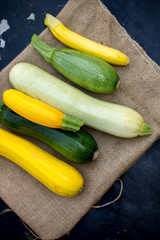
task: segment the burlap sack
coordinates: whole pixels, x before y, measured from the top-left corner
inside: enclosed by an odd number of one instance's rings
[[[118,49],[127,54],[130,58],[130,65],[126,67],[116,67],[121,79],[121,85],[117,92],[106,95],[91,94],[90,92],[86,92],[97,98],[116,103],[128,106],[138,111],[144,118],[145,122],[151,126],[153,131],[152,135],[145,137],[138,137],[134,139],[124,139],[116,137],[88,128],[87,129],[95,138],[99,147],[99,157],[94,163],[83,165],[73,164],[81,173],[84,177],[85,183],[84,191],[77,196],[72,198],[67,198],[56,195],[19,167],[8,160],[1,157],[0,162],[0,196],[12,209],[22,219],[43,239],[56,239],[70,231],[75,225],[86,213],[106,192],[119,177],[139,159],[142,154],[159,138],[160,134],[159,130],[160,122],[160,86],[159,75],[160,69],[146,54],[138,44],[134,42],[111,14],[99,0],[70,0],[57,17],[69,28],[91,39],[101,43]],[[29,45],[25,50],[2,71],[0,75],[1,87],[1,97],[3,91],[12,87],[9,83],[8,76],[11,67],[18,62],[25,61],[36,65],[65,81],[69,82],[53,69],[51,65],[45,62],[39,54]],[[64,46],[46,29],[40,36],[51,45],[57,47]],[[65,160],[58,154],[38,141],[28,138],[30,140],[61,159]]]

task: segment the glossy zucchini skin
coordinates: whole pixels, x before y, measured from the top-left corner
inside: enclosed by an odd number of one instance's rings
[[[109,64],[103,60],[89,54],[79,51],[67,48],[61,49],[54,48],[48,45],[43,41],[36,35],[34,34],[31,42],[33,47],[44,57],[46,61],[52,64],[54,68],[67,78],[78,85],[90,91],[98,93],[109,93],[114,91],[118,88],[119,84],[119,78],[118,74],[114,68]]]
[[[98,147],[96,142],[92,136],[88,133],[82,129],[74,133],[73,132],[65,131],[58,129],[49,128],[32,122],[22,117],[11,110],[4,104],[1,104],[0,113],[0,123],[6,127],[12,130],[21,134],[32,137],[39,140],[43,142],[58,152],[69,160],[73,162],[80,163],[86,163],[90,162],[98,156]]]
[[[117,73],[111,65],[104,61],[88,54],[78,51],[70,49],[57,49],[53,52],[52,59],[52,65],[62,74],[73,82],[82,87],[93,92],[100,93],[108,93],[112,92],[116,90],[118,85],[119,77]]]

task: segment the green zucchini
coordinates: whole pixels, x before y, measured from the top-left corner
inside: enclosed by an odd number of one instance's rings
[[[35,66],[31,64],[22,62],[17,64],[12,68],[10,72],[9,77],[11,83],[17,90],[21,91],[30,96],[40,100],[45,103],[56,108],[65,113],[72,116],[76,117],[84,122],[84,124],[101,131],[120,137],[129,138],[151,134],[151,128],[144,121],[142,117],[139,113],[132,109],[124,106],[103,101],[92,97],[64,82],[50,74]]]
[[[74,162],[79,163],[86,163],[91,161],[97,158],[98,154],[98,147],[96,142],[92,136],[88,133],[82,129],[74,133],[73,132],[65,131],[58,129],[49,128],[32,122],[22,117],[11,110],[4,104],[1,104],[0,113],[0,123],[6,127],[12,130],[21,134],[35,138],[45,143],[68,159]]]
[[[32,38],[31,42],[34,48],[44,57],[46,61],[52,64],[55,68],[58,71],[67,78],[78,85],[84,88],[93,92],[100,93],[109,93],[114,91],[118,88],[119,84],[119,77],[117,73],[113,67],[105,61],[98,58],[82,52],[70,49],[59,49],[49,46],[36,35],[34,34]]]

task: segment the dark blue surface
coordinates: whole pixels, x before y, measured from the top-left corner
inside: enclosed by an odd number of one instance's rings
[[[160,185],[159,181],[160,177],[160,141],[157,141],[137,163],[121,177],[124,187],[121,198],[115,203],[104,208],[98,209],[91,209],[86,215],[68,235],[61,238],[61,240],[127,240],[160,240]],[[20,1],[0,0],[0,20],[7,19],[10,26],[9,30],[3,33],[2,37],[6,42],[6,48],[0,48],[1,61],[0,59],[0,70],[4,67],[26,47],[30,43],[30,39],[33,33],[39,34],[44,28],[43,22],[45,13],[49,12],[55,15],[59,12],[67,1],[63,0],[28,1],[22,0]],[[102,1],[116,17],[123,27],[127,30],[131,37],[139,43],[153,60],[160,64],[160,19],[159,15],[160,9],[160,1],[152,0],[130,0],[126,1],[122,0],[104,0]],[[4,240],[17,239],[15,240],[35,239],[24,226],[20,219],[12,212],[9,212],[0,215],[0,239]],[[118,195],[120,188],[118,181],[101,200],[98,204],[102,204],[112,200]],[[0,202],[0,211],[8,208],[2,200]],[[26,19],[31,13],[35,13],[35,21]]]

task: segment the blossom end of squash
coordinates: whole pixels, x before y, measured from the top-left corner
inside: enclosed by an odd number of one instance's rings
[[[130,63],[130,61],[129,57],[127,57],[126,66]]]

